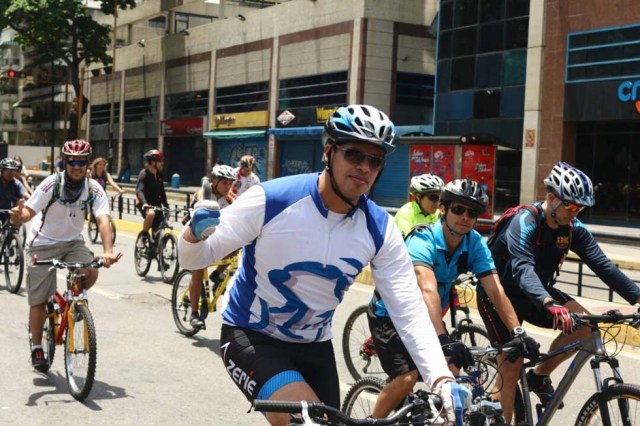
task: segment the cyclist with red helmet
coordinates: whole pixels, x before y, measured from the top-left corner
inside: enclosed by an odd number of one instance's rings
[[[136,186],[137,207],[144,219],[143,227],[143,231],[148,233],[149,229],[155,230],[162,222],[163,217],[163,213],[154,211],[151,207],[169,207],[164,185],[162,172],[164,168],[164,162],[165,158],[163,152],[156,149],[152,149],[144,154],[145,167],[139,174]]]
[[[255,158],[250,155],[243,155],[238,162],[239,166],[235,169],[236,179],[233,189],[234,195],[239,196],[242,194],[252,186],[260,183],[260,179],[253,171],[255,164]]]
[[[33,195],[26,203],[21,199],[11,212],[11,222],[16,226],[33,219],[26,245],[29,262],[27,273],[28,302],[30,306],[29,320],[32,343],[32,365],[37,369],[46,367],[47,363],[41,346],[42,332],[46,316],[45,305],[47,301],[56,291],[56,271],[46,266],[35,266],[31,264],[34,256],[43,259],[55,258],[68,262],[91,262],[95,256],[86,246],[81,235],[84,223],[84,208],[91,203],[103,244],[103,259],[107,268],[118,260],[112,248],[110,213],[107,197],[101,186],[95,181],[86,177],[91,148],[88,142],[80,139],[65,142],[62,149],[64,172],[57,172],[46,178],[36,189]],[[98,273],[97,269],[85,269],[86,288],[90,288],[97,280]]]

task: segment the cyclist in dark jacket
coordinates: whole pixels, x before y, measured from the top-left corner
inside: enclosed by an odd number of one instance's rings
[[[169,207],[163,181],[162,172],[164,165],[164,155],[161,151],[154,149],[144,154],[145,167],[139,175],[136,188],[137,207],[145,220],[143,224],[143,231],[147,233],[150,228],[155,229],[159,226],[163,218],[163,214],[152,209],[149,207]]]
[[[551,345],[549,351],[586,337],[590,331],[587,327],[575,331],[570,312],[588,313],[586,309],[570,296],[554,287],[559,267],[570,249],[595,272],[602,281],[632,304],[640,303],[640,288],[620,271],[604,254],[591,234],[577,217],[580,210],[594,205],[593,187],[589,177],[579,170],[563,162],[559,162],[544,181],[547,192],[544,202],[534,204],[538,214],[528,209],[522,209],[512,217],[490,246],[497,270],[506,293],[516,311],[520,322],[524,321],[545,328],[561,329],[563,333],[558,336]],[[556,356],[539,365],[527,374],[529,387],[536,393],[545,405],[554,391],[549,375],[566,357]],[[495,308],[488,299],[482,288],[478,287],[479,309],[492,340],[501,344],[509,340],[510,332],[498,316]],[[513,407],[515,386],[523,363],[519,360],[514,363],[506,362],[498,363],[504,383],[501,393],[501,399],[506,421],[510,419]]]

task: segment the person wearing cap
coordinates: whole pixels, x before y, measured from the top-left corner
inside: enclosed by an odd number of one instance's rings
[[[241,195],[254,185],[260,183],[260,178],[253,172],[255,165],[255,158],[250,155],[243,155],[238,162],[238,166],[235,170],[236,178],[233,188],[233,193],[237,197]]]
[[[19,168],[19,167],[16,161],[10,158],[5,158],[0,161],[0,209],[5,210],[11,209],[19,199],[27,200],[29,195],[26,189],[15,177],[15,173]],[[0,222],[4,223],[9,217],[9,213],[0,212]]]
[[[473,229],[478,217],[487,209],[488,197],[475,181],[458,179],[446,184],[440,198],[440,219],[433,225],[415,229],[405,239],[418,284],[444,354],[456,370],[471,365],[473,360],[468,348],[461,342],[450,337],[442,319],[448,308],[453,284],[460,273],[471,271],[479,280],[478,288],[484,288],[490,299],[499,307],[498,314],[504,322],[514,328],[520,325],[515,312],[505,295],[488,248],[482,236]],[[398,336],[399,328],[388,314],[386,298],[375,290],[367,315],[376,351],[383,369],[391,379],[379,395],[372,416],[376,418],[386,417],[413,389],[419,377],[419,372],[404,344]],[[508,344],[516,348],[521,356],[534,359],[538,357],[537,343],[522,330],[518,335],[512,336]]]
[[[197,204],[191,221],[184,229],[178,242],[181,265],[188,269],[201,269],[243,246],[243,256],[233,284],[226,292],[219,353],[231,378],[249,401],[257,399],[321,401],[338,409],[340,404],[340,390],[332,338],[332,320],[335,310],[360,271],[370,262],[376,288],[388,301],[388,310],[427,384],[442,397],[448,422],[456,421],[452,391],[456,389],[426,307],[422,300],[402,236],[390,215],[366,196],[382,172],[386,157],[395,150],[396,129],[385,113],[369,105],[350,105],[337,109],[326,122],[322,136],[324,171],[283,177],[252,186],[230,206],[222,210],[212,201]],[[290,424],[289,414],[267,413],[266,418],[273,426]]]
[[[148,233],[149,229],[156,230],[162,222],[164,215],[162,211],[156,212],[152,207],[169,207],[164,185],[162,172],[164,168],[165,157],[163,152],[156,149],[153,149],[146,152],[143,157],[145,163],[145,167],[140,173],[136,185],[136,193],[137,207],[144,219],[143,226],[143,232]],[[151,232],[151,240],[153,244],[158,243],[154,241],[155,236],[155,232]]]
[[[513,215],[494,237],[490,249],[507,296],[516,310],[519,323],[526,322],[546,329],[558,329],[562,331],[551,344],[549,352],[584,338],[591,332],[586,326],[575,330],[571,313],[589,313],[580,303],[554,286],[560,266],[570,249],[608,286],[631,304],[640,303],[640,288],[617,268],[605,255],[591,234],[577,216],[585,208],[595,204],[592,182],[586,174],[565,162],[558,162],[544,181],[546,192],[544,201],[535,203],[533,209],[523,208]],[[539,398],[544,406],[555,391],[549,376],[568,356],[555,356],[538,365],[527,373],[528,386]],[[488,299],[482,290],[478,288],[478,307],[491,339],[499,344],[508,340],[513,333],[511,325],[505,324],[496,314],[497,306]],[[516,385],[522,366],[522,359],[515,362],[503,362],[506,356],[499,356],[499,363],[502,382],[501,401],[506,420],[510,420],[513,412]]]

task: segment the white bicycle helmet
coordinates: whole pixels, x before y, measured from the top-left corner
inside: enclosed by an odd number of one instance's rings
[[[595,203],[593,187],[590,179],[586,174],[564,162],[558,162],[553,168],[548,177],[544,180],[544,184],[560,198],[565,201],[569,201],[582,206],[593,206]]]
[[[410,193],[414,195],[417,194],[423,194],[429,192],[441,192],[444,187],[444,182],[439,176],[431,174],[423,174],[421,175],[412,177],[410,183]]]
[[[351,105],[338,108],[325,123],[322,139],[323,147],[328,143],[334,145],[346,142],[363,142],[383,148],[386,154],[393,152],[395,148],[394,140],[396,136],[396,130],[395,126],[385,114],[374,107],[366,105]]]
[[[441,202],[446,205],[447,205],[454,201],[457,202],[474,207],[482,214],[486,211],[488,202],[488,196],[480,186],[474,181],[470,179],[457,179],[448,183],[445,187],[441,198]]]
[[[217,165],[212,168],[211,173],[212,177],[225,179],[236,180],[236,177],[233,168],[227,165]]]

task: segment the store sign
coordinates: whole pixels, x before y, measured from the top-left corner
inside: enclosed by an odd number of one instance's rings
[[[165,136],[180,136],[201,135],[204,131],[204,124],[205,120],[204,117],[196,117],[198,118],[193,118],[169,120],[162,120],[161,134]]]
[[[327,121],[333,112],[334,112],[339,108],[337,107],[329,108],[321,107],[317,107],[316,110],[317,123],[323,123]]]
[[[634,102],[635,106],[637,112],[640,113],[640,80],[634,81],[636,82],[626,81],[622,82],[618,87],[618,99],[622,102]]]
[[[215,129],[229,129],[240,128],[263,127],[268,127],[268,111],[255,111],[253,112],[227,114],[221,114],[215,115],[212,119],[211,127]]]

